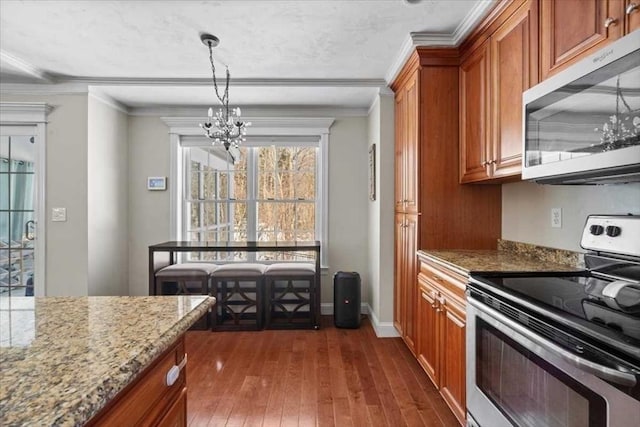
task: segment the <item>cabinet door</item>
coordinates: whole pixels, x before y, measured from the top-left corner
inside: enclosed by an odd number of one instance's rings
[[[404,307],[405,305],[404,284],[406,275],[405,260],[405,214],[395,214],[395,237],[394,260],[394,325],[400,336],[404,336],[404,316],[406,315]]]
[[[406,274],[404,283],[405,291],[405,324],[403,325],[405,342],[411,351],[415,354],[416,326],[417,321],[416,317],[417,293],[417,274],[418,226],[418,215],[410,214],[406,214],[404,231],[405,235],[405,247],[404,245],[405,256],[404,265]]]
[[[492,133],[490,154],[491,174],[494,178],[517,175],[521,172],[522,138],[522,93],[537,82],[537,1],[528,1],[519,9],[492,35],[490,40],[491,48],[490,54],[491,66],[491,125]]]
[[[404,177],[405,173],[404,160],[404,152],[406,129],[406,111],[405,90],[399,90],[396,95],[395,100],[395,212],[404,212],[404,205],[403,200],[405,199],[404,190]]]
[[[187,427],[187,388],[185,387],[164,416],[160,419],[156,425],[158,427]]]
[[[627,34],[639,29],[640,29],[640,0],[625,0],[624,6],[625,22],[625,34]]]
[[[418,116],[419,98],[418,73],[416,72],[410,82],[407,84],[405,94],[406,133],[404,143],[404,174],[403,178],[404,192],[404,211],[408,213],[418,213],[418,189],[419,135]]]
[[[488,116],[489,52],[487,41],[464,60],[460,67],[460,183],[483,180],[488,178],[488,150],[487,143],[489,135]]]
[[[439,307],[442,321],[441,334],[441,340],[442,350],[441,355],[440,390],[443,397],[458,420],[464,425],[466,417],[466,396],[465,389],[466,385],[465,330],[465,321],[466,317],[463,308],[442,298]]]
[[[541,24],[540,28],[541,44],[540,48],[541,64],[541,76],[543,80],[587,55],[595,52],[610,42],[620,37],[623,32],[623,25],[619,0],[542,0],[540,4]]]
[[[436,297],[437,293],[422,276],[418,276],[419,286],[417,322],[417,340],[416,351],[418,360],[421,365],[436,387],[439,387],[438,369],[437,365],[438,361],[438,318]]]

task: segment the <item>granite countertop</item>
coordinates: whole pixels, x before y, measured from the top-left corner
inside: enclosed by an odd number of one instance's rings
[[[151,362],[171,345],[215,303],[215,299],[207,296],[154,296],[150,297],[20,297],[0,298],[0,423],[4,426],[67,426],[84,424],[129,383]]]
[[[464,275],[475,272],[507,272],[522,271],[533,272],[556,271],[573,271],[582,270],[581,257],[579,253],[508,241],[499,241],[498,250],[422,250],[418,251],[419,256],[427,257],[433,261]]]

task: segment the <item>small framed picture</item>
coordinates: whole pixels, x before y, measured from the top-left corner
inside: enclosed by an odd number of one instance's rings
[[[376,200],[376,145],[371,143],[369,150],[369,198],[372,202]]]
[[[147,189],[150,190],[157,191],[161,191],[166,190],[166,177],[148,177],[147,180]]]

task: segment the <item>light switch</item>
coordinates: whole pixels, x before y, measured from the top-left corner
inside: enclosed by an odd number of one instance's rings
[[[66,215],[66,208],[52,208],[52,221],[55,222],[64,222],[67,220]]]

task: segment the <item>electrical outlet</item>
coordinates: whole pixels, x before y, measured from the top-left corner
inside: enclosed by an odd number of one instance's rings
[[[551,211],[551,227],[554,228],[561,228],[562,226],[562,209],[560,208],[552,208]]]

